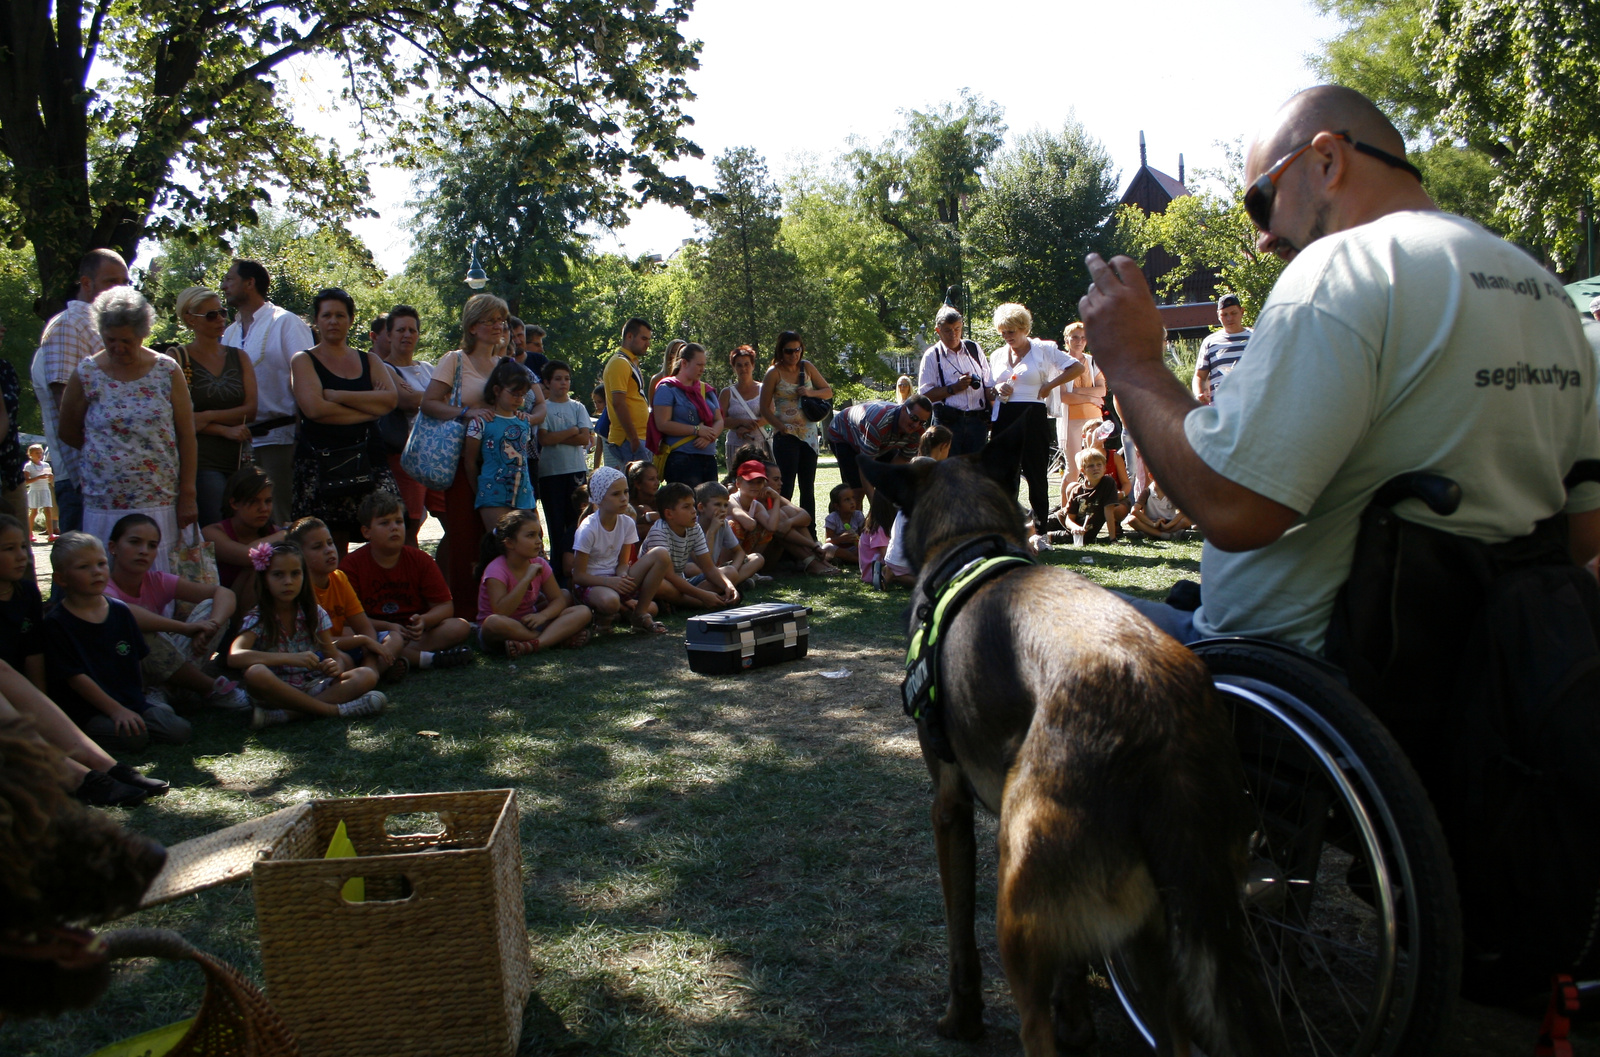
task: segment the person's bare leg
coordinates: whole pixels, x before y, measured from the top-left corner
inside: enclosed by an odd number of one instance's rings
[[[553,646],[564,642],[588,628],[591,618],[591,613],[587,606],[578,605],[566,608],[551,623],[540,631],[540,642],[547,646]]]
[[[41,737],[82,768],[107,771],[118,762],[87,735],[48,697],[19,672],[0,660],[0,696],[18,713],[31,721]]]
[[[661,633],[666,629],[653,620],[654,611],[653,600],[658,588],[670,566],[670,555],[668,551],[659,549],[646,552],[630,569],[628,574],[638,586],[635,596],[637,603],[630,621],[636,628]]]
[[[338,716],[337,702],[324,701],[288,685],[264,665],[257,664],[250,667],[244,672],[244,682],[253,696],[274,707],[311,716],[327,718]],[[353,672],[371,671],[367,669],[354,669]]]

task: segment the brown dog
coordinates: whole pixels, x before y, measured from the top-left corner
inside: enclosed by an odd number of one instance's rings
[[[1095,1037],[1087,990],[1087,964],[1116,953],[1139,981],[1143,1019],[1152,1023],[1162,1054],[1187,1054],[1192,1037],[1212,1057],[1279,1053],[1286,1049],[1248,943],[1241,890],[1252,823],[1239,756],[1204,664],[1115,596],[1069,571],[1025,564],[981,585],[941,630],[934,709],[918,723],[919,739],[936,787],[932,815],[947,921],[950,956],[950,1000],[938,1030],[949,1038],[974,1039],[983,1031],[979,957],[974,936],[975,870],[974,800],[999,817],[997,938],[1029,1057],[1084,1050]],[[863,476],[907,512],[906,553],[921,571],[912,604],[914,635],[933,608],[931,595],[987,536],[1019,549],[1024,538],[1020,508],[1002,487],[1017,462],[1021,431],[1012,428],[975,456],[894,466],[862,459]]]

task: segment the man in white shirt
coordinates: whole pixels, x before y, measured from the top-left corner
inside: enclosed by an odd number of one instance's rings
[[[1577,460],[1600,458],[1593,354],[1584,339],[1577,312],[1553,277],[1524,252],[1465,219],[1438,211],[1404,154],[1402,137],[1369,100],[1350,89],[1322,85],[1291,98],[1247,154],[1245,206],[1262,232],[1258,245],[1290,262],[1257,319],[1249,351],[1210,406],[1202,406],[1165,366],[1160,316],[1135,262],[1088,257],[1094,284],[1079,307],[1126,418],[1157,479],[1205,532],[1202,605],[1193,614],[1150,603],[1134,604],[1180,641],[1219,635],[1259,636],[1322,651],[1337,592],[1349,575],[1361,513],[1382,483],[1422,467],[1458,481],[1464,498],[1453,516],[1438,516],[1416,499],[1397,504],[1395,514],[1415,523],[1490,543],[1530,534],[1538,521],[1565,511],[1572,557],[1581,564],[1600,553],[1600,485],[1580,484],[1568,494],[1562,479]]]
[[[222,336],[222,344],[242,349],[252,361],[257,381],[257,416],[252,428],[254,461],[268,474],[273,484],[273,523],[282,526],[290,521],[293,489],[293,461],[296,437],[295,417],[297,410],[292,391],[290,361],[295,353],[310,349],[317,343],[309,326],[294,314],[265,300],[271,283],[267,271],[258,261],[237,258],[222,281],[222,293],[239,315]]]
[[[103,291],[129,283],[128,267],[121,256],[110,249],[92,249],[80,261],[76,298],[46,324],[30,372],[33,389],[41,407],[49,452],[55,475],[54,482],[61,533],[81,529],[83,507],[77,471],[78,450],[60,443],[57,432],[62,396],[82,360],[99,352],[104,346],[91,317],[90,305]]]
[[[982,448],[988,439],[993,393],[988,363],[977,343],[963,338],[964,321],[961,312],[946,304],[936,313],[935,330],[940,340],[925,350],[920,363],[918,391],[934,402],[934,423],[948,428],[952,432],[951,456],[974,453]]]
[[[1203,404],[1211,404],[1218,388],[1242,357],[1252,331],[1242,325],[1243,311],[1239,297],[1232,293],[1225,293],[1218,299],[1217,310],[1222,329],[1206,336],[1198,353],[1192,387],[1196,399]]]

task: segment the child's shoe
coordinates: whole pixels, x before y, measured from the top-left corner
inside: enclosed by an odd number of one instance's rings
[[[448,649],[432,652],[431,657],[431,663],[427,667],[439,669],[456,667],[470,663],[474,659],[470,646],[463,644]]]
[[[73,795],[80,801],[93,806],[133,806],[142,802],[150,795],[144,789],[126,784],[113,778],[105,772],[89,770]]]
[[[258,731],[271,726],[280,725],[290,722],[290,716],[287,710],[277,709],[266,709],[259,706],[252,706],[249,725],[251,730]]]
[[[168,782],[146,776],[130,765],[118,763],[107,772],[110,778],[129,786],[142,790],[149,796],[161,796],[168,792],[170,786]]]
[[[388,702],[386,696],[378,691],[369,691],[353,701],[342,703],[338,707],[341,718],[356,718],[378,714],[384,711]]]

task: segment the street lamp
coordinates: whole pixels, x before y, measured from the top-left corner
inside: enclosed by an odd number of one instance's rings
[[[476,240],[473,245],[470,264],[464,280],[467,285],[475,291],[483,289],[487,283],[488,278],[478,258]]]

